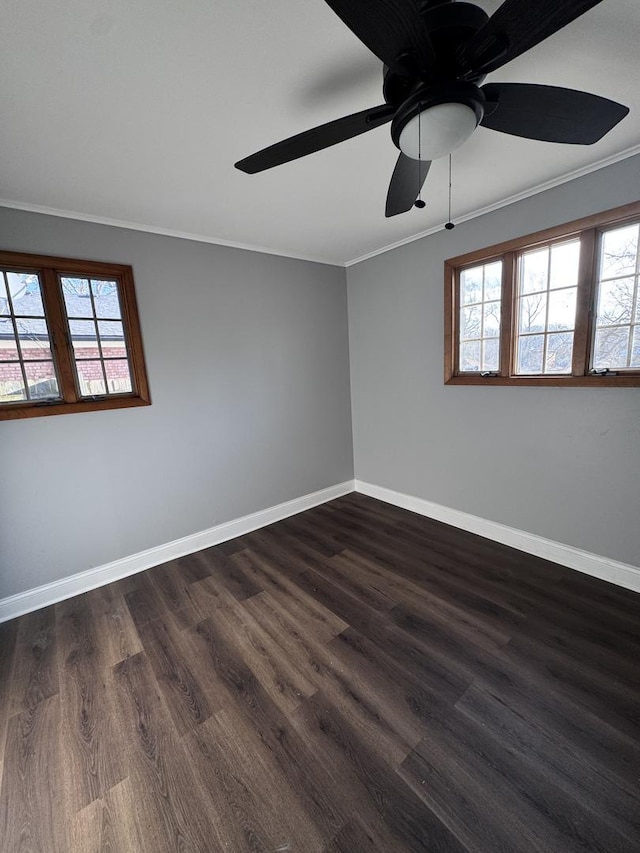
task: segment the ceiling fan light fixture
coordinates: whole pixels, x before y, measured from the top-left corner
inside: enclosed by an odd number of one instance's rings
[[[456,81],[451,83],[425,85],[410,95],[398,109],[393,119],[391,130],[392,140],[404,155],[414,160],[431,161],[451,153],[465,142],[483,119],[486,102],[485,96],[480,88],[473,83]]]
[[[430,161],[449,154],[461,146],[472,134],[478,124],[478,118],[475,110],[465,103],[452,102],[438,104],[427,108],[410,119],[400,132],[398,143],[400,149],[406,156],[417,160]]]

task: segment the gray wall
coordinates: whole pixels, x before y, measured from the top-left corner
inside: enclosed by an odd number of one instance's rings
[[[355,472],[358,479],[426,499],[634,565],[640,565],[640,389],[485,388],[443,385],[443,263],[446,258],[640,199],[640,157],[636,157],[481,217],[358,264],[347,270]]]
[[[0,208],[0,248],[133,264],[153,405],[149,407],[0,422],[0,598],[72,574],[340,482],[353,477],[345,271],[341,268]]]

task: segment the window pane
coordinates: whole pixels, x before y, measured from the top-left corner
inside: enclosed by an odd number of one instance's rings
[[[547,299],[546,293],[540,293],[529,296],[525,296],[520,299],[519,310],[519,328],[521,333],[542,332],[545,328]]]
[[[498,261],[484,266],[484,293],[483,295],[484,301],[497,300],[501,300],[502,268],[502,262]]]
[[[544,335],[534,335],[519,338],[518,344],[517,373],[522,374],[538,374],[543,373]]]
[[[125,358],[127,355],[123,326],[121,322],[113,321],[98,321],[98,327],[103,356],[106,358]]]
[[[38,275],[33,273],[23,273],[7,272],[6,278],[14,314],[19,315],[44,317],[44,311]]]
[[[460,360],[460,371],[480,371],[481,349],[481,344],[478,340],[473,342],[464,343],[461,345]]]
[[[483,341],[483,348],[482,371],[498,371],[499,365],[499,343],[497,339],[491,339]]]
[[[105,369],[109,393],[127,393],[131,392],[132,388],[129,370],[129,365],[127,359],[118,359],[116,360],[108,360],[104,362]]]
[[[567,243],[553,246],[551,250],[551,258],[550,289],[569,287],[573,287],[577,286],[579,267],[580,245],[578,240]]]
[[[610,230],[604,233],[602,239],[601,263],[600,268],[600,279],[612,278],[632,274],[636,272],[636,262],[638,243],[638,224]]]
[[[69,318],[80,317],[91,318],[93,315],[93,310],[89,285],[89,280],[85,278],[60,277],[64,297],[66,314]]]
[[[11,360],[19,358],[15,336],[13,323],[10,318],[0,318],[0,360]]]
[[[488,338],[493,338],[498,337],[500,328],[500,302],[489,302],[484,305],[483,332],[483,337]]]
[[[575,327],[576,304],[577,288],[570,288],[549,293],[548,320],[547,327],[549,331],[560,330],[564,329],[569,330]]]
[[[101,360],[93,361],[80,361],[76,363],[76,367],[79,383],[81,397],[94,396],[106,394],[106,390]]]
[[[70,320],[69,324],[71,333],[74,355],[76,359],[94,359],[100,357],[95,325],[94,321],[90,320]]]
[[[25,363],[25,372],[27,379],[29,398],[33,400],[46,399],[58,399],[60,396],[53,362],[49,361],[37,362]]]
[[[12,363],[0,363],[0,403],[7,403],[24,401],[27,400],[21,368],[18,362]]]
[[[10,314],[10,310],[4,277],[4,273],[0,272],[0,316],[7,316]]]
[[[520,292],[524,294],[529,293],[543,291],[547,289],[548,270],[549,260],[549,249],[545,248],[526,253],[522,257]]]
[[[50,360],[52,357],[46,321],[43,319],[30,319],[16,318],[16,326],[18,331],[21,354],[24,360],[43,359]]]
[[[483,267],[481,266],[461,271],[460,277],[461,301],[464,304],[482,302],[483,273]]]
[[[573,333],[557,333],[555,334],[549,334],[547,338],[547,349],[545,363],[545,373],[562,374],[571,373],[572,367],[573,343]]]
[[[481,338],[482,305],[475,305],[462,310],[461,338],[464,339]]]
[[[636,326],[634,330],[633,341],[632,346],[631,361],[630,366],[636,368],[640,368],[640,326]]]
[[[600,283],[597,316],[597,326],[631,324],[634,296],[635,278],[624,278]]]
[[[95,312],[97,317],[102,318],[106,318],[121,319],[121,314],[118,293],[118,285],[116,281],[98,280],[91,279],[91,284],[94,300]]]
[[[629,329],[624,327],[605,328],[596,330],[593,367],[598,369],[607,368],[611,369],[628,367],[629,345]]]

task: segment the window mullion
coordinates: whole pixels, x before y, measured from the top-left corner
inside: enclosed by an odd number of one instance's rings
[[[583,376],[589,374],[589,362],[592,334],[592,326],[594,314],[594,307],[597,253],[597,229],[583,230],[580,235],[580,256],[578,277],[572,370],[572,376]]]
[[[514,300],[516,257],[515,252],[506,252],[502,259],[502,282],[501,305],[500,340],[500,375],[507,377],[511,375],[513,362],[513,334]]]
[[[140,322],[137,309],[132,273],[130,269],[125,269],[118,278],[120,293],[120,300],[128,363],[131,371],[131,379],[133,392],[139,395],[145,400],[149,400],[149,390],[144,363],[144,354],[140,332],[132,334],[133,329],[140,330]]]
[[[634,331],[637,325],[634,320],[638,315],[638,306],[640,299],[640,246],[637,246],[634,280],[634,286],[631,310],[630,319],[628,347],[627,360],[627,367],[631,369],[631,364],[633,357],[633,349]]]
[[[78,402],[79,398],[76,388],[75,376],[72,359],[71,347],[63,304],[63,299],[56,271],[50,268],[41,269],[43,292],[46,314],[49,321],[49,326],[55,361],[58,371],[62,396],[66,403]]]
[[[460,326],[460,285],[461,271],[450,266],[445,279],[445,310],[446,314],[445,325],[445,375],[447,380],[459,372]]]

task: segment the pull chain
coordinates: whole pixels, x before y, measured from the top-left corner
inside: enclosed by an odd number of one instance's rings
[[[449,174],[448,197],[448,221],[445,225],[445,230],[450,230],[454,229],[455,225],[451,220],[452,198],[452,156],[453,155],[449,154]]]
[[[419,209],[423,209],[425,206],[425,202],[421,199],[422,179],[422,160],[420,159],[422,151],[421,148],[421,121],[419,116],[418,123],[418,175],[417,199],[414,203],[414,206]]]

